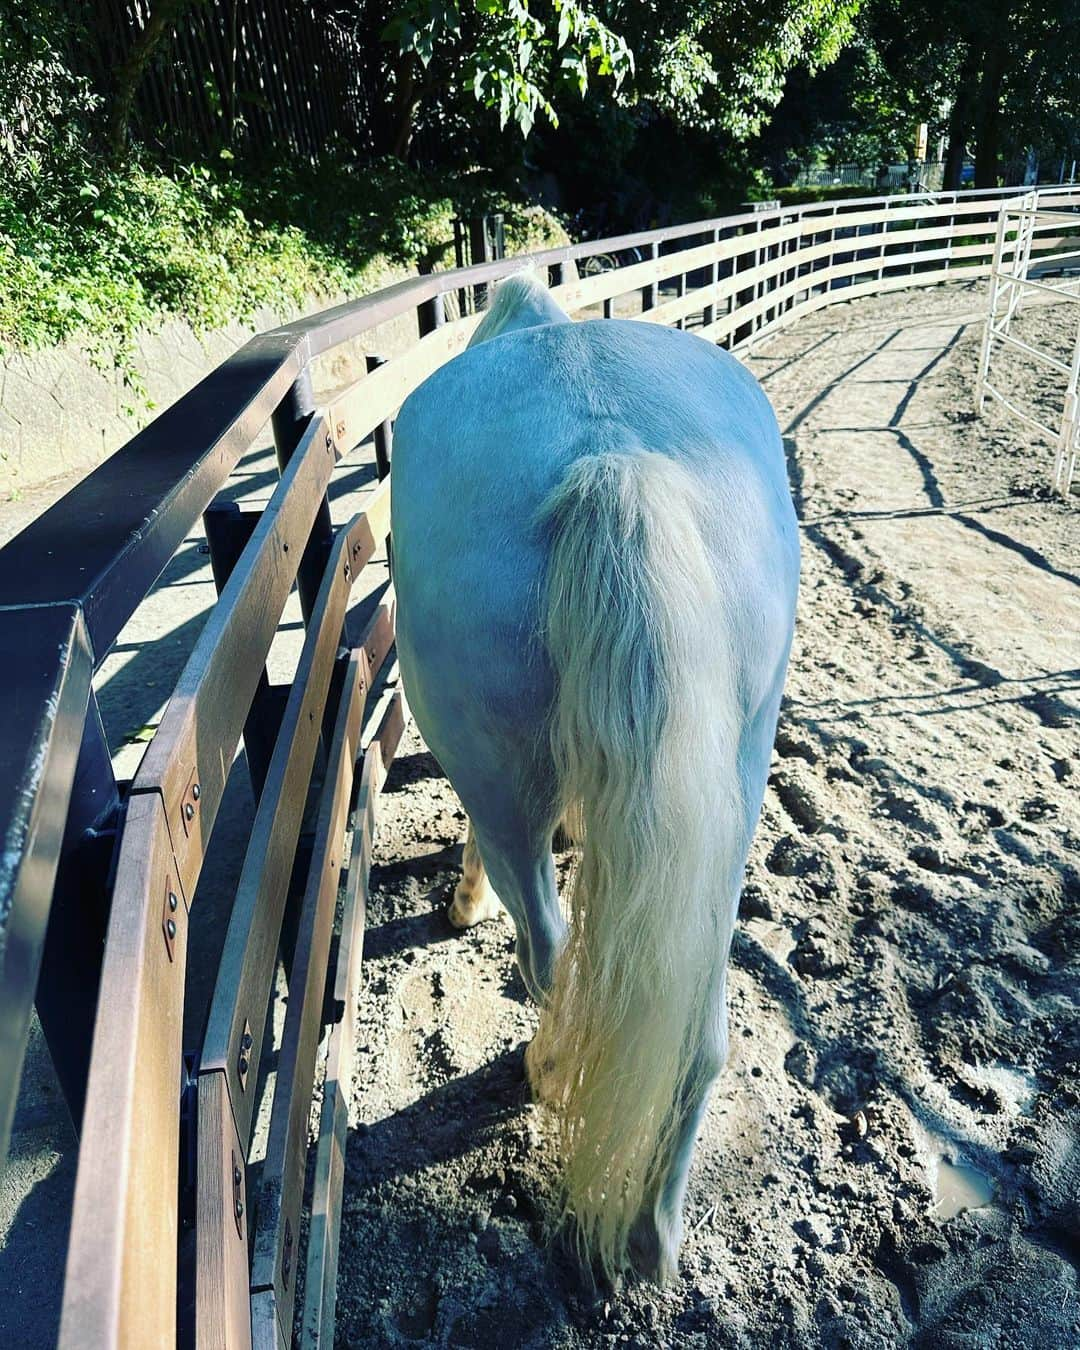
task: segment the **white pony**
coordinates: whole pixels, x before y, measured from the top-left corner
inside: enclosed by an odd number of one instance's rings
[[[448,916],[464,928],[496,913],[491,887],[514,921],[521,976],[543,1011],[527,1060],[532,1087],[558,1112],[567,1210],[582,1251],[610,1277],[629,1268],[661,1281],[676,1271],[688,1167],[711,1085],[727,1057],[725,972],[747,851],[763,797],[792,633],[799,565],[797,532],[776,420],[760,386],[731,355],[686,332],[628,320],[572,322],[528,272],[504,281],[466,351],[429,378],[404,404],[395,428],[392,510],[399,658],[411,710],[471,818],[462,874]],[[583,845],[566,923],[560,908],[550,847],[554,829],[564,818]]]

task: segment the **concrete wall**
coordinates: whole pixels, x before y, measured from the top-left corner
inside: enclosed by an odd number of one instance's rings
[[[116,371],[99,369],[86,349],[75,343],[36,352],[9,355],[0,360],[0,500],[10,500],[60,477],[71,478],[89,471],[126,442],[134,433],[178,399],[255,334],[304,314],[314,313],[348,297],[314,298],[301,309],[259,311],[251,324],[231,323],[224,328],[199,335],[182,320],[167,320],[158,330],[141,334],[137,340],[135,364],[146,385],[146,396],[132,394]],[[316,361],[313,376],[317,392],[344,385],[363,374],[363,354],[371,350],[390,355],[407,347],[418,335],[413,314],[406,315]],[[403,269],[377,279],[380,287],[410,274]]]

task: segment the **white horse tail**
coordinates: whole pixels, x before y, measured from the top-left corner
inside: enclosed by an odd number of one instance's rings
[[[611,1278],[630,1264],[634,1219],[654,1213],[662,1237],[660,1277],[670,1275],[681,1232],[665,1231],[659,1203],[673,1152],[682,1146],[687,1101],[699,1102],[726,1054],[723,982],[739,879],[748,840],[737,770],[738,713],[734,673],[737,638],[702,537],[702,483],[666,455],[635,449],[597,453],[575,461],[541,515],[552,539],[546,597],[546,642],[558,685],[551,738],[563,806],[584,825],[583,852],[572,893],[570,931],[529,1060],[535,1086],[558,1112],[564,1166],[565,1204],[583,1252]]]

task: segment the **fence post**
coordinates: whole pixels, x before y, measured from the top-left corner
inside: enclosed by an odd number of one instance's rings
[[[216,592],[220,595],[261,517],[261,512],[243,510],[233,501],[215,500],[204,511],[203,520]],[[264,666],[244,725],[243,738],[249,774],[256,804],[260,798],[280,724],[284,703],[274,695]]]
[[[951,268],[952,254],[954,237],[956,230],[956,219],[955,214],[950,214],[949,218],[948,233],[946,243],[945,271],[948,272]],[[955,206],[956,202],[956,193],[948,195],[948,204]]]
[[[746,289],[733,291],[731,311],[733,320],[742,307],[752,307],[757,295],[757,284],[755,280],[749,284]],[[749,270],[752,271],[756,265],[757,248],[738,251],[732,260],[733,275]],[[750,317],[739,324],[734,324],[730,334],[729,349],[736,347],[752,335],[755,325],[754,317]],[[757,223],[753,225],[736,226],[736,238],[745,237],[751,232],[757,233]]]
[[[110,902],[107,882],[121,803],[95,693],[91,690],[60,854],[36,992],[37,1011],[71,1119],[78,1133],[81,1125]]]
[[[712,301],[703,308],[703,326],[707,327],[716,321],[716,312],[715,294],[719,280],[719,262],[715,259],[709,267],[707,286],[708,285]],[[720,228],[714,228],[712,232],[712,239],[714,244],[718,244],[721,236]]]
[[[420,303],[417,309],[417,316],[419,336],[423,337],[444,325],[445,321],[444,295],[439,293],[429,299]],[[369,371],[374,368],[369,363],[368,367]]]
[[[372,433],[378,477],[380,481],[389,475],[392,444],[393,424],[391,418],[386,418]],[[365,357],[368,374],[387,363],[387,358],[380,355],[369,354]],[[433,327],[440,327],[443,321],[443,307],[440,302],[436,307],[436,312],[439,317]],[[442,295],[435,298],[441,302]]]
[[[642,287],[642,312],[647,311],[656,307],[657,299],[657,284],[653,282]],[[660,245],[655,241],[649,245],[649,259],[654,260],[659,258]]]
[[[879,250],[878,259],[877,280],[880,285],[883,277],[884,269],[885,250],[887,244],[889,203],[887,200],[883,209],[887,218],[881,222],[878,228],[881,230],[882,240]]]
[[[284,471],[303,436],[316,409],[309,367],[305,367],[272,415],[272,426],[279,468]],[[328,499],[324,493],[297,574],[297,584],[305,626],[310,619],[332,544],[333,532]],[[326,448],[328,453],[333,453],[333,445],[330,441]]]
[[[1078,419],[1078,412],[1080,381],[1080,325],[1076,334],[1064,404],[1063,415],[1053,474],[1053,489],[1065,498],[1069,498],[1080,438],[1080,423]]]
[[[795,212],[793,219],[797,226],[797,233],[794,239],[790,241],[790,252],[794,258],[794,265],[789,271],[787,275],[788,282],[795,283],[786,305],[786,312],[795,309],[798,303],[799,291],[798,283],[801,277],[801,265],[798,259],[802,248],[803,222],[803,211],[800,209]]]
[[[1006,210],[1003,204],[999,211],[993,261],[991,265],[988,312],[984,330],[975,391],[976,412],[982,414],[985,403],[985,390],[991,356],[998,297],[999,292],[998,287],[1006,230]]]

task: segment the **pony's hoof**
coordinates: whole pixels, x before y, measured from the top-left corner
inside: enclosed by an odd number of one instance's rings
[[[549,1058],[541,1059],[535,1039],[527,1045],[524,1056],[526,1072],[533,1098],[537,1102],[551,1104],[555,1103],[556,1097],[553,1081],[555,1062]]]
[[[669,1284],[678,1274],[678,1256],[682,1235],[681,1218],[676,1226],[658,1222],[654,1212],[642,1212],[634,1222],[628,1240],[628,1254],[633,1270],[640,1278],[660,1285]]]
[[[453,899],[447,910],[447,918],[452,926],[460,930],[467,929],[479,923],[499,917],[499,903],[489,887],[484,887],[479,893],[467,891],[459,884],[455,891]]]

